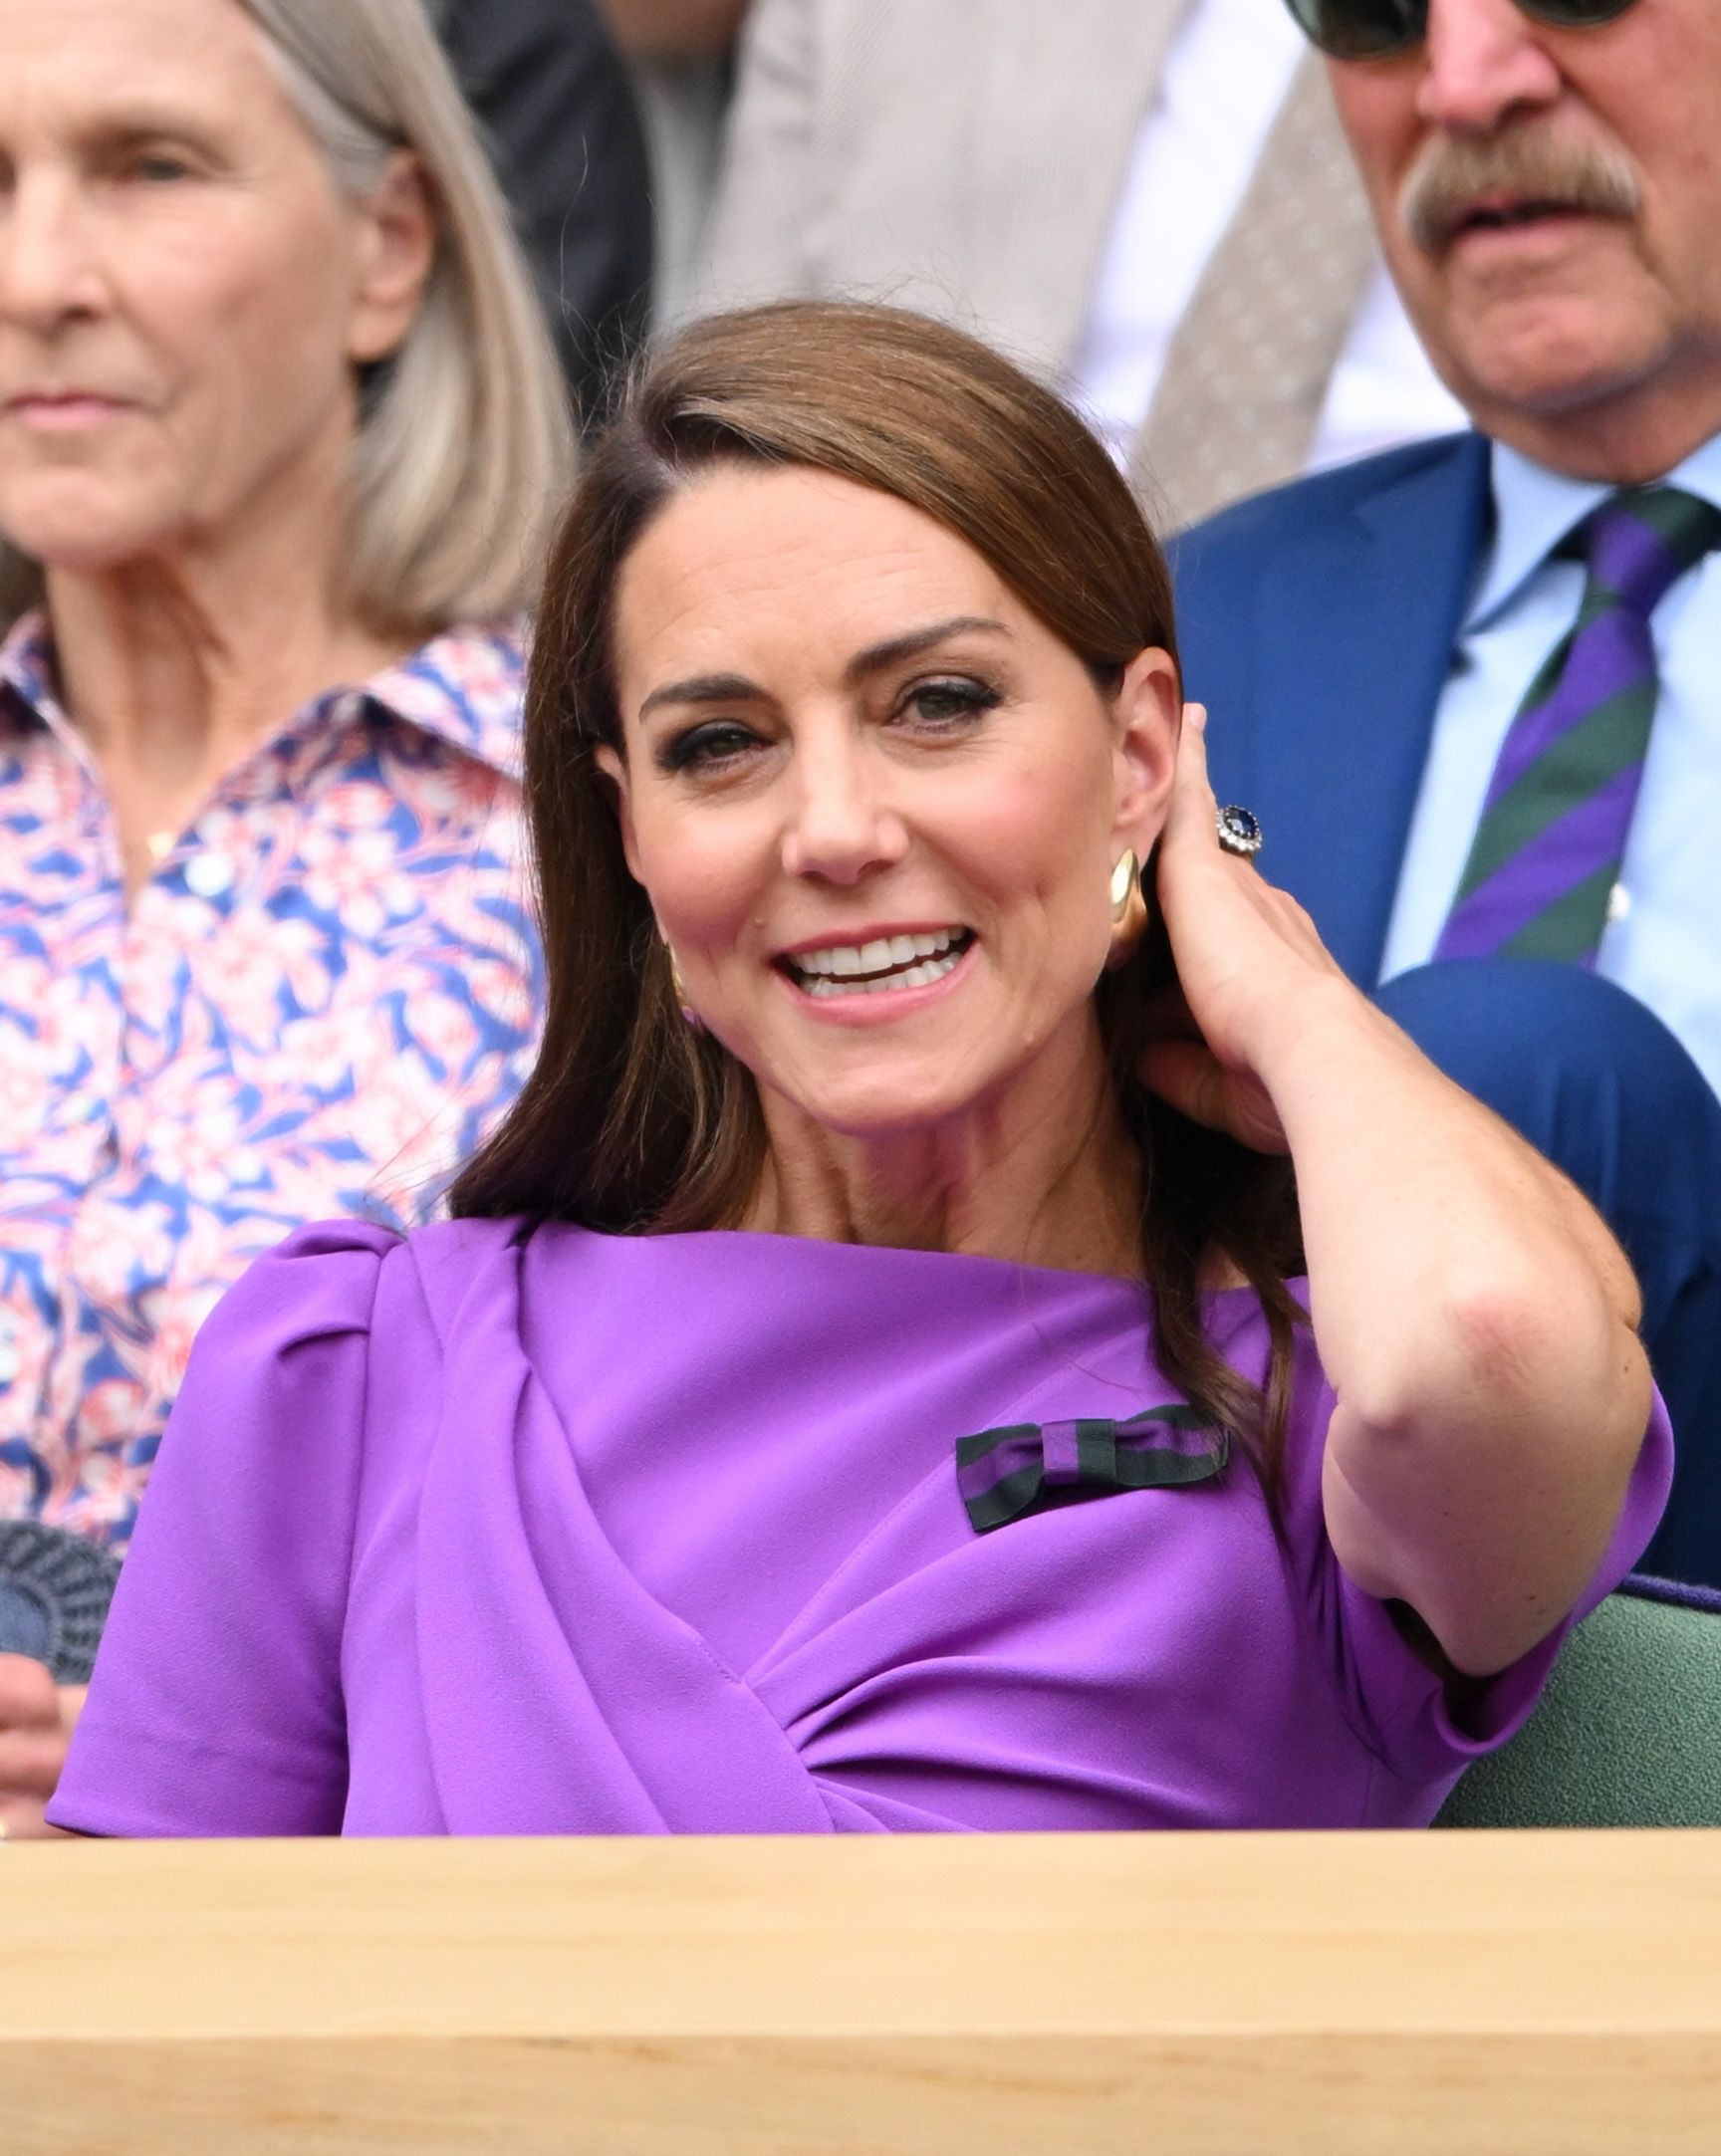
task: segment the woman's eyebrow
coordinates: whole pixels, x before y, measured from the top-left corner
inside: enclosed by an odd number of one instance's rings
[[[92,118],[80,132],[84,150],[117,151],[137,150],[158,142],[173,142],[215,161],[225,154],[224,146],[204,117],[164,104],[160,106],[141,105],[105,112]]]
[[[661,705],[761,699],[767,693],[756,683],[741,675],[721,673],[692,677],[662,685],[646,694],[639,707],[638,716],[641,720]]]
[[[948,638],[961,633],[980,631],[1009,635],[1007,624],[993,618],[970,615],[959,615],[867,647],[852,658],[845,671],[845,680],[852,686],[871,674],[888,669],[920,655]]]
[[[962,614],[868,646],[854,656],[845,669],[845,681],[852,685],[871,674],[905,662],[956,634],[979,631],[1009,635],[1007,624],[989,617]],[[639,720],[664,705],[764,699],[768,692],[747,677],[729,673],[713,673],[664,684],[647,693],[638,709]]]

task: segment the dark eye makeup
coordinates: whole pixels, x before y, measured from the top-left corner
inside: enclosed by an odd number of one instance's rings
[[[935,731],[956,730],[994,708],[1002,701],[1002,692],[991,684],[970,676],[942,676],[914,682],[902,697],[897,716],[906,716]]]
[[[901,691],[888,723],[935,736],[958,734],[1003,700],[1001,690],[979,678],[958,675],[919,679]],[[652,753],[656,768],[667,774],[720,772],[765,745],[755,727],[730,715],[700,720],[665,737]]]
[[[745,754],[760,745],[756,731],[731,717],[700,722],[666,738],[657,747],[653,758],[659,770],[670,773],[716,768]]]

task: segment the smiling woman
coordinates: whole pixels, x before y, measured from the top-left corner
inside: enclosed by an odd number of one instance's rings
[[[1300,911],[1241,856],[1259,834],[1207,789],[1201,713],[1182,710],[1164,566],[1124,483],[1069,410],[991,354],[953,332],[886,310],[804,305],[711,321],[658,355],[584,473],[553,558],[529,687],[527,776],[551,992],[543,1057],[506,1122],[455,1186],[456,1221],[406,1237],[337,1222],[260,1262],[200,1339],[54,1817],[95,1833],[810,1831],[1425,1823],[1462,1768],[1527,1714],[1568,1623],[1618,1579],[1651,1532],[1670,1468],[1624,1260],[1572,1187],[1429,1066],[1343,978]]]
[[[568,429],[556,364],[487,163],[416,0],[0,0],[0,1513],[123,1548],[195,1330],[246,1262],[307,1220],[337,1212],[417,1221],[513,1095],[534,1051],[538,942],[518,881],[520,629],[568,467]],[[75,1698],[56,1699],[46,1667],[0,1652],[0,1828],[38,1827]]]

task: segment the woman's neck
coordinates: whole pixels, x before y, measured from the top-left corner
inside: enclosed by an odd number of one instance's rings
[[[1097,1028],[1088,1013],[1080,1041],[1051,1044],[991,1096],[946,1121],[888,1135],[859,1137],[826,1129],[781,1095],[761,1093],[769,1142],[765,1172],[743,1225],[757,1231],[834,1241],[994,1257],[1059,1270],[1140,1278],[1140,1162],[1117,1106]]]
[[[95,572],[49,569],[46,595],[67,715],[89,741],[102,770],[120,836],[128,892],[147,880],[156,861],[223,777],[313,697],[343,683],[364,680],[403,652],[405,641],[375,635],[334,605],[342,518],[338,502],[274,503],[214,544],[178,546]]]

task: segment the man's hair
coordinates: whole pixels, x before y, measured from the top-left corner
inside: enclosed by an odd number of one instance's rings
[[[320,145],[341,192],[358,199],[380,184],[391,152],[409,149],[424,169],[438,221],[435,255],[417,315],[396,352],[365,373],[354,465],[344,587],[353,606],[372,624],[421,631],[518,610],[536,596],[544,545],[572,469],[572,425],[564,386],[535,290],[478,134],[419,0],[238,0],[265,36],[286,93]],[[0,542],[0,624],[41,598],[40,569]]]

